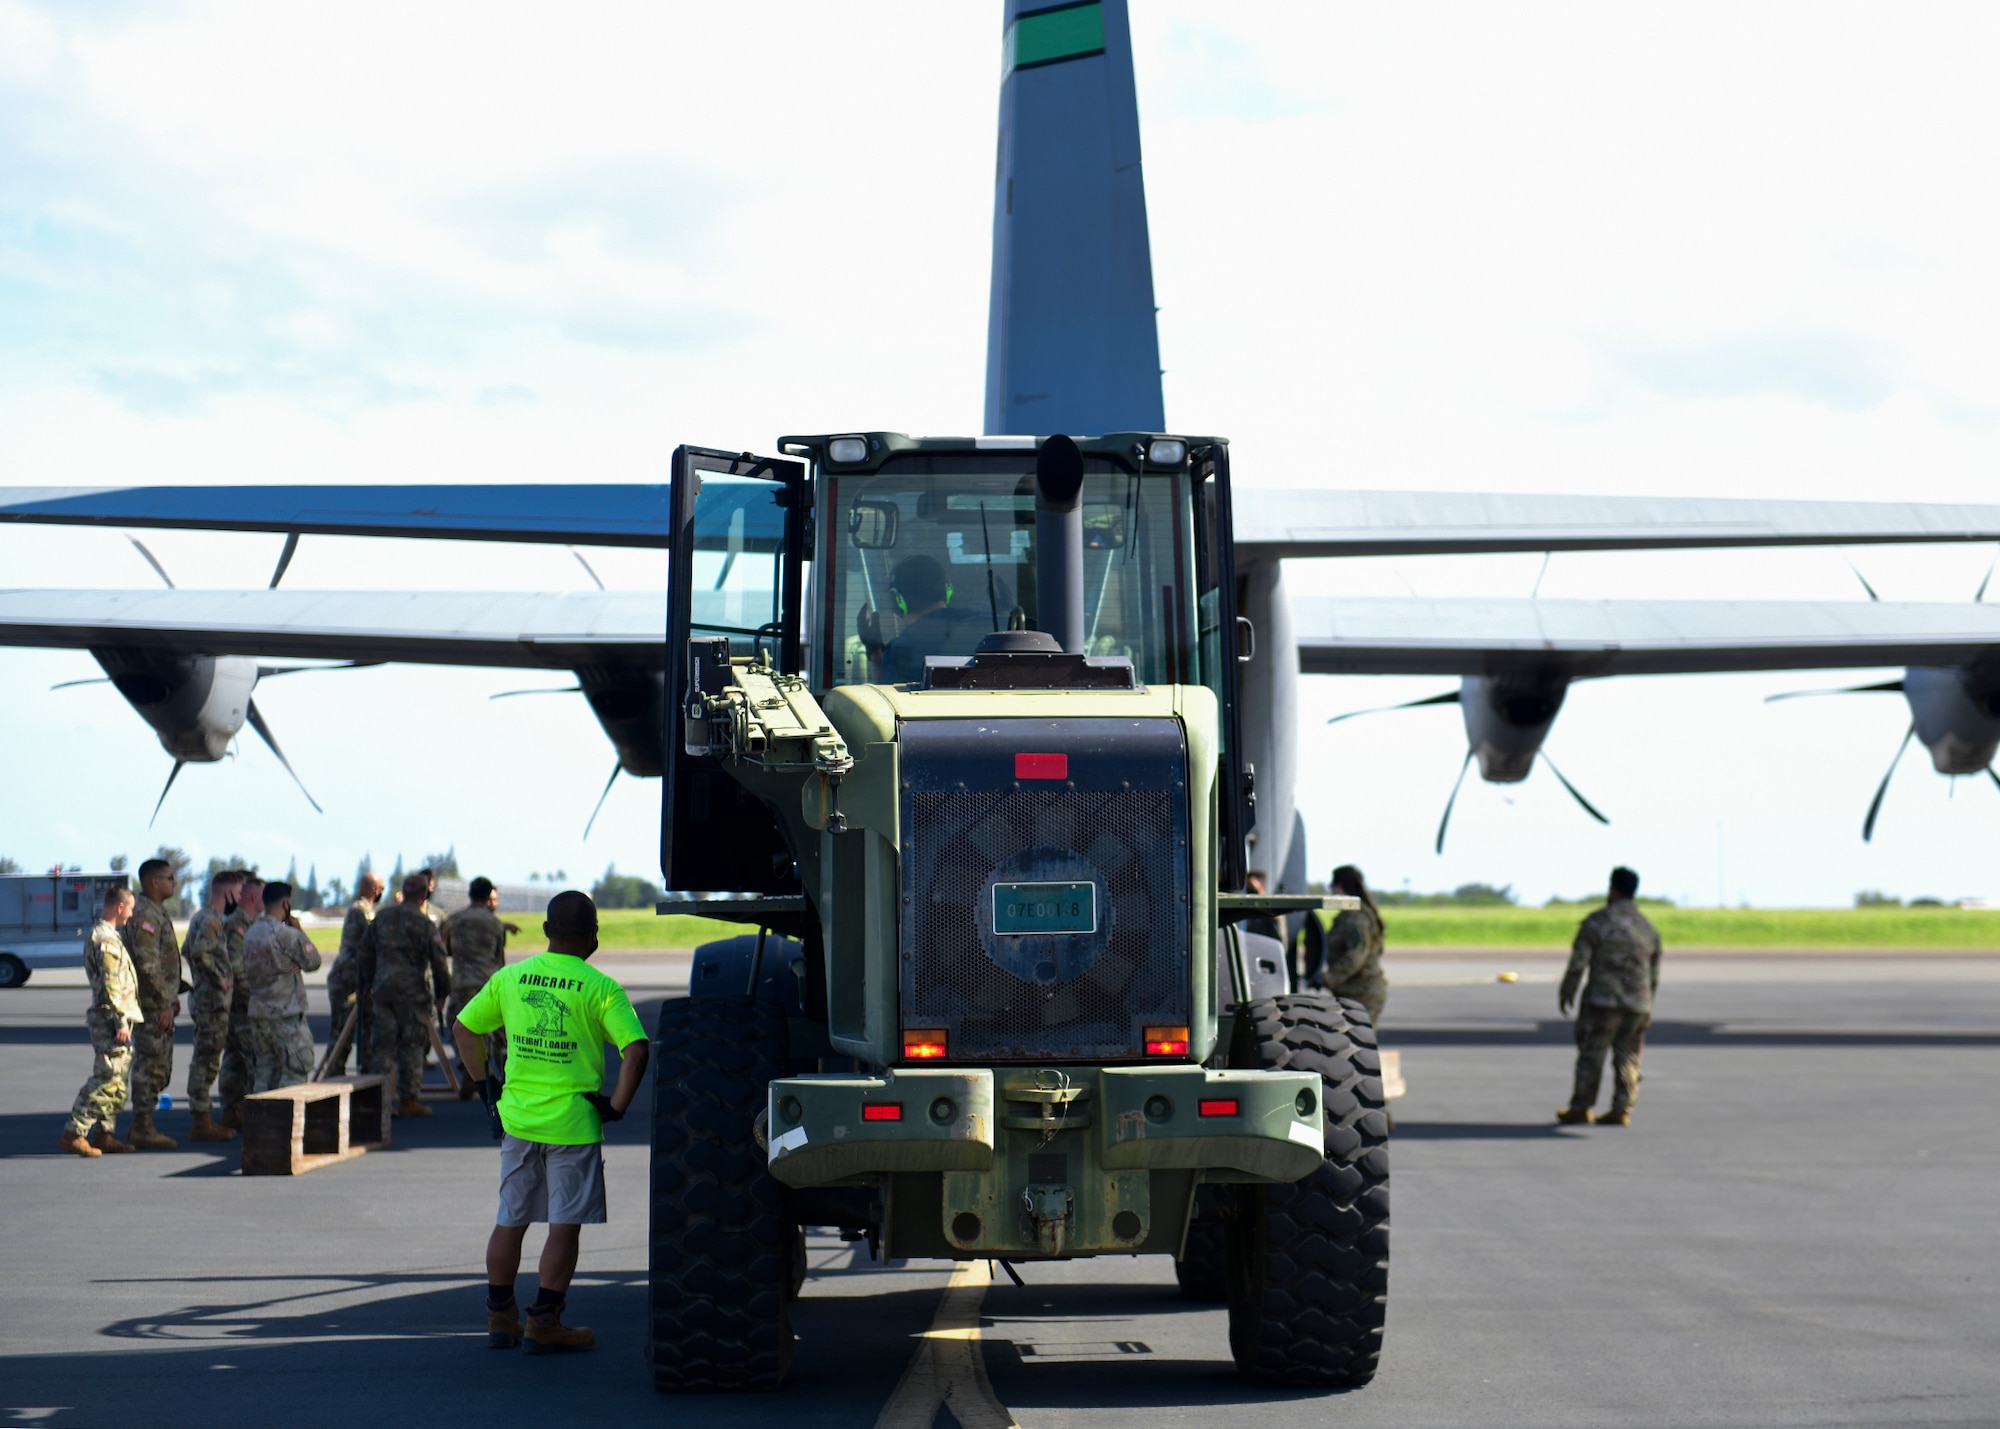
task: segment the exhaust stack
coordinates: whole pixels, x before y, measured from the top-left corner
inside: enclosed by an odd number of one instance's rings
[[[1036,453],[1036,561],[1038,628],[1055,639],[1065,653],[1085,655],[1082,512],[1080,495],[1084,472],[1081,453],[1072,438],[1059,434],[1044,439]]]

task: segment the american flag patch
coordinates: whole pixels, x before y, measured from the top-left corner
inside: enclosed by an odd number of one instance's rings
[[[142,930],[149,933],[154,933],[158,931],[154,924],[142,921],[141,926]]]

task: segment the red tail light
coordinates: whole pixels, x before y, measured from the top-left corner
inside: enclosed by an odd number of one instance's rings
[[[1239,1100],[1234,1098],[1224,1099],[1203,1099],[1199,1101],[1198,1112],[1201,1117],[1234,1117],[1239,1115]]]
[[[1067,755],[1063,753],[1017,753],[1015,757],[1015,778],[1023,780],[1067,780]]]
[[[906,1028],[903,1033],[903,1055],[906,1060],[943,1060],[947,1054],[947,1034],[945,1029],[916,1029]]]
[[[1144,1043],[1145,1055],[1152,1057],[1185,1057],[1189,1050],[1189,1029],[1185,1026],[1148,1026],[1144,1032]]]
[[[862,1107],[862,1118],[864,1122],[899,1122],[902,1118],[903,1109],[901,1104],[864,1103]]]

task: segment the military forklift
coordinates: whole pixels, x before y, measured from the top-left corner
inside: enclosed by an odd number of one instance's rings
[[[698,949],[688,996],[663,1005],[654,1046],[648,1356],[664,1391],[772,1390],[784,1381],[794,1348],[788,1313],[805,1280],[805,1227],[832,1228],[881,1257],[1022,1263],[1104,1255],[1168,1254],[1188,1295],[1227,1301],[1229,1350],[1255,1384],[1334,1388],[1366,1384],[1378,1365],[1388,1269],[1388,1132],[1376,1037],[1362,1006],[1256,974],[1243,920],[1338,905],[1340,900],[1243,893],[1255,774],[1242,760],[1237,675],[1255,643],[1236,617],[1227,443],[1165,434],[936,439],[875,432],[782,437],[776,458],[683,447],[673,457],[661,911],[724,918],[757,930]]]

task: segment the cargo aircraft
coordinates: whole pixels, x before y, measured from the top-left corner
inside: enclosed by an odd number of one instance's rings
[[[1516,783],[1532,771],[1572,681],[1621,675],[1904,665],[1903,678],[1861,688],[1902,694],[1911,710],[1910,732],[1945,774],[1986,772],[2000,743],[2000,611],[1980,603],[1291,598],[1286,563],[1350,557],[2000,541],[2000,506],[1257,488],[1252,471],[1235,487],[1221,444],[1199,478],[1234,550],[1236,577],[1199,606],[1204,633],[1235,638],[1239,726],[1225,761],[1241,829],[1281,891],[1304,889],[1308,865],[1297,799],[1300,674],[1383,674],[1455,677],[1459,687],[1413,704],[1457,704],[1466,730],[1459,780],[1473,763],[1487,782]],[[669,764],[665,593],[288,591],[280,580],[301,539],[335,535],[674,549],[722,590],[739,557],[771,556],[799,529],[771,499],[746,500],[727,522],[691,521],[699,473],[784,474],[785,502],[847,443],[877,440],[861,433],[766,456],[680,448],[668,484],[0,488],[0,522],[282,533],[286,545],[268,589],[0,590],[0,644],[86,649],[160,739],[174,766],[218,761],[246,722],[284,758],[253,697],[258,681],[300,668],[270,661],[417,662],[570,672],[617,755],[611,776],[659,777]],[[1132,53],[1125,0],[1056,4],[1004,0],[983,444],[1033,444],[1024,433],[1166,433]],[[869,563],[893,513],[856,508],[850,531],[821,534],[811,559],[851,561],[885,588],[860,611],[848,645],[876,651],[919,618]],[[951,555],[966,600],[1003,622],[996,570],[1022,553],[976,546],[969,525]],[[869,674],[834,651],[778,653],[823,685]],[[1101,594],[1118,553],[1116,517],[1086,559],[1085,579]],[[777,635],[765,621],[746,621],[736,640],[746,650]],[[1871,836],[1884,791],[1878,790],[1862,831]]]

